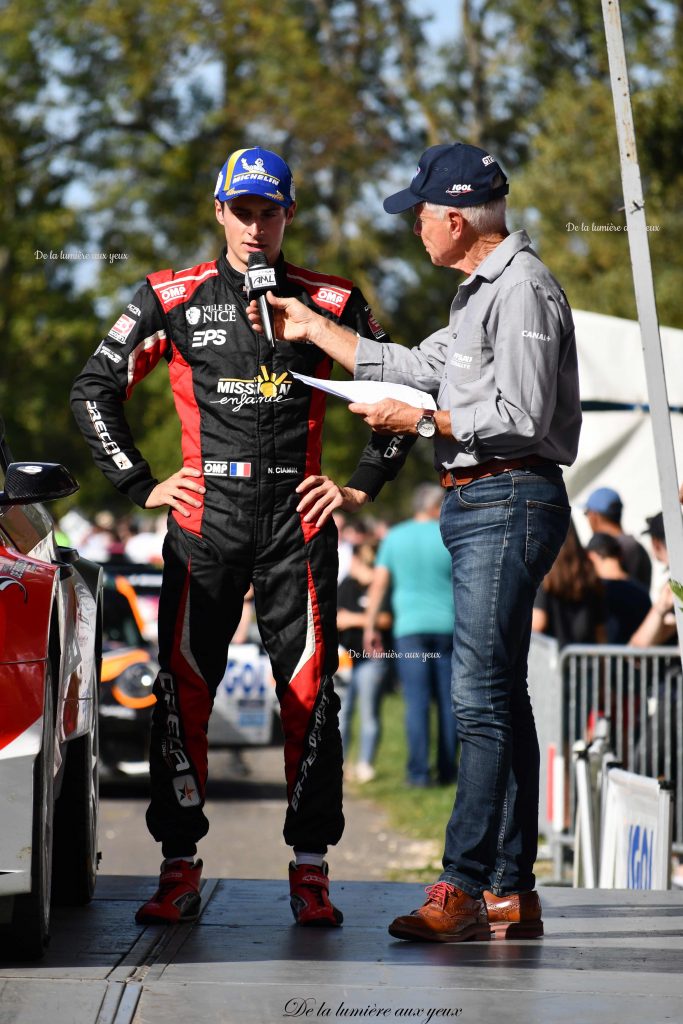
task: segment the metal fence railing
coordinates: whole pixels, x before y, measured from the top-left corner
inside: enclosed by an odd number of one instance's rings
[[[639,649],[624,646],[572,645],[560,650],[555,640],[534,635],[529,660],[529,684],[541,750],[541,791],[539,826],[550,842],[557,868],[561,867],[561,847],[573,844],[572,826],[576,798],[572,759],[572,746],[579,740],[592,741],[598,718],[607,719],[609,746],[624,769],[671,782],[674,786],[673,850],[683,853],[683,675],[678,647],[658,647]]]

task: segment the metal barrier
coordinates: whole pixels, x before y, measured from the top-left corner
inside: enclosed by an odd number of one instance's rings
[[[562,875],[562,847],[573,845],[572,826],[576,797],[571,757],[576,740],[591,741],[599,717],[609,722],[609,745],[625,770],[668,780],[675,786],[673,848],[678,853],[683,853],[683,673],[677,647],[634,648],[621,646],[573,645],[560,649],[554,639],[533,635],[529,663],[529,685],[541,750],[541,790],[539,826],[550,842],[558,878]]]

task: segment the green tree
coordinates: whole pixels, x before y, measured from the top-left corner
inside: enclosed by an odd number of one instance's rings
[[[69,445],[47,427],[47,389],[38,376],[33,391],[36,413],[28,428],[41,447],[48,436],[85,483],[79,501],[116,504],[116,497],[91,466],[86,450],[76,439],[65,404],[69,382],[117,313],[123,297],[153,268],[186,265],[216,255],[220,237],[211,200],[216,172],[232,148],[259,143],[278,149],[296,169],[301,210],[287,243],[288,259],[353,277],[376,305],[381,277],[374,234],[376,191],[367,184],[384,178],[401,144],[418,147],[402,114],[406,88],[394,72],[393,55],[400,46],[403,55],[420,42],[419,26],[404,9],[395,30],[386,20],[383,4],[375,0],[294,2],[277,11],[262,0],[235,11],[214,0],[192,1],[171,15],[161,0],[30,2],[22,7],[14,0],[4,13],[3,45],[15,74],[3,93],[22,114],[16,123],[15,159],[25,182],[46,176],[50,185],[26,201],[36,218],[20,227],[9,210],[5,218],[16,225],[8,249],[28,266],[46,307],[43,329],[68,336],[69,346],[59,351],[63,373],[54,381]],[[150,376],[127,411],[135,434],[161,476],[178,467],[178,433],[163,367]],[[56,355],[52,344],[31,344],[24,331],[7,336],[7,388],[2,398],[10,424],[20,416],[15,383]],[[98,270],[93,257],[78,279],[73,263],[36,264],[32,254],[40,239],[42,248],[106,254]],[[366,431],[339,405],[330,409],[333,437],[365,436]],[[351,459],[346,443],[329,444],[328,470],[342,475]],[[7,272],[5,294],[18,294],[14,276]],[[35,330],[35,307],[26,303],[26,316]],[[28,119],[35,140],[27,139],[22,123]]]
[[[453,121],[462,126],[461,138],[488,147],[500,157],[511,178],[510,226],[527,226],[539,251],[563,283],[574,306],[626,317],[636,316],[630,272],[617,141],[601,6],[577,0],[542,0],[531,6],[521,0],[462,0],[463,34],[447,57],[442,100]],[[677,156],[683,118],[680,97],[682,48],[680,5],[646,0],[622,0],[621,11],[629,65],[639,152],[649,221],[653,228],[650,241],[662,322],[677,325],[681,318],[675,284],[681,265],[678,242],[681,213],[677,198],[681,172]]]
[[[230,150],[259,143],[280,151],[295,169],[300,209],[285,242],[289,260],[353,278],[363,290],[392,337],[412,345],[446,322],[455,282],[451,272],[433,268],[410,229],[410,217],[388,217],[381,208],[381,196],[404,185],[425,146],[457,137],[492,149],[511,176],[510,226],[525,224],[576,306],[633,316],[627,244],[623,232],[571,231],[567,224],[623,224],[619,166],[600,7],[581,0],[462,0],[460,37],[430,49],[409,0],[296,0],[276,8],[264,0],[240,8],[214,0],[191,0],[173,12],[160,0],[8,0],[0,12],[0,163],[6,187],[0,200],[0,314],[3,360],[0,401],[16,451],[66,460],[84,483],[80,502],[115,505],[116,495],[94,468],[65,407],[69,383],[145,273],[167,266],[182,267],[215,256],[220,238],[211,200],[216,172]],[[683,138],[681,5],[661,0],[621,0],[649,220],[653,259],[662,321],[678,325],[680,143]],[[179,433],[163,366],[145,380],[128,411],[135,435],[160,476],[177,468]],[[329,401],[326,468],[340,478],[350,470],[366,430],[340,403]],[[432,474],[429,446],[418,444],[400,483],[386,489],[381,509],[404,512],[404,495],[416,480]],[[36,251],[105,254],[106,260],[36,260]]]
[[[11,0],[0,11],[0,169],[3,185],[0,195],[0,412],[6,421],[8,438],[17,456],[75,463],[81,458],[81,447],[64,401],[73,373],[73,350],[84,343],[91,330],[91,302],[76,289],[71,264],[59,257],[66,247],[82,244],[85,234],[80,214],[65,202],[71,177],[57,114],[58,102],[34,27],[43,15],[43,5],[32,0]]]

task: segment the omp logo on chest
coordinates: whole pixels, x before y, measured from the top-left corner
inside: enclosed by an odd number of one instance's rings
[[[186,294],[186,289],[184,284],[176,284],[165,288],[160,293],[163,300],[167,302],[175,299],[184,297]]]
[[[252,475],[251,469],[253,465],[249,462],[241,462],[213,460],[205,460],[203,466],[204,476],[239,478],[250,478]]]
[[[259,375],[251,379],[231,378],[220,378],[217,384],[217,393],[220,397],[214,400],[213,404],[233,405],[233,411],[239,411],[243,406],[267,402],[280,402],[289,400],[289,393],[294,382],[288,375],[287,371],[278,374],[274,371],[269,371],[266,366],[261,366]]]
[[[317,298],[321,301],[336,305],[342,305],[346,299],[346,295],[329,287],[320,287],[316,294]]]
[[[186,309],[185,314],[187,322],[190,326],[197,326],[209,323],[227,323],[236,322],[237,318],[236,306],[233,304],[214,304],[205,306],[192,306]]]

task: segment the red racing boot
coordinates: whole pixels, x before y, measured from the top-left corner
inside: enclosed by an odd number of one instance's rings
[[[290,904],[296,923],[303,926],[336,927],[342,925],[343,915],[329,900],[329,889],[328,866],[325,862],[322,867],[306,864],[297,865],[293,860],[289,866]]]
[[[168,864],[165,860],[161,866],[159,886],[154,896],[140,907],[135,916],[136,923],[141,924],[155,923],[168,924],[194,920],[198,917],[201,904],[199,887],[203,865],[202,859],[191,864],[181,860]]]

